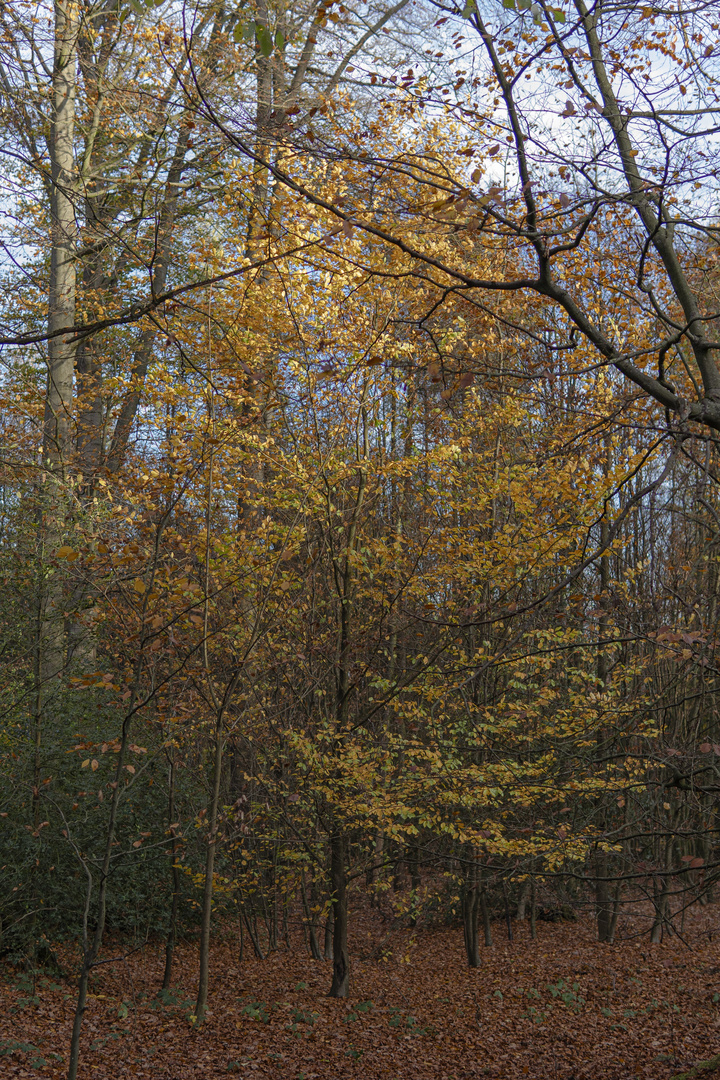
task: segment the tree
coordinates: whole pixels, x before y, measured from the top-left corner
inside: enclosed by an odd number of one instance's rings
[[[443,16],[436,22],[463,53],[462,63],[477,65],[474,79],[446,57],[438,80],[411,72],[395,92],[412,127],[423,130],[422,113],[455,122],[466,146],[434,144],[430,157],[409,157],[405,149],[359,147],[344,125],[323,154],[338,160],[366,162],[367,184],[341,203],[326,198],[306,180],[272,164],[277,180],[342,221],[404,253],[407,271],[423,281],[434,274],[447,300],[460,296],[491,311],[502,325],[507,295],[527,297],[526,316],[509,318],[518,333],[542,340],[570,371],[578,360],[614,367],[629,385],[673,414],[682,431],[688,422],[714,431],[720,423],[713,300],[705,287],[699,250],[715,241],[714,149],[708,138],[715,122],[718,25],[710,3],[670,9],[639,8],[628,16],[625,6],[610,0],[588,8],[578,1],[570,11],[547,4],[490,3],[436,6]],[[484,276],[477,268],[478,251],[500,245],[509,252],[508,273]],[[410,174],[418,187],[411,200],[398,199],[394,182]],[[240,131],[221,119],[228,141],[252,154]],[[401,217],[425,226],[412,239],[392,225]],[[455,96],[441,82],[457,74]],[[384,83],[386,96],[392,83],[374,73],[370,83]],[[364,195],[372,184],[372,209]],[[437,237],[443,221],[446,245]],[[473,155],[481,159],[473,172]]]

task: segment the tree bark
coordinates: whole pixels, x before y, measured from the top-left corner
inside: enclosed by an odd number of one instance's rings
[[[51,558],[62,544],[67,518],[65,484],[72,446],[72,416],[74,369],[76,347],[71,334],[61,333],[74,327],[76,312],[76,227],[74,199],[76,184],[74,150],[79,18],[78,6],[70,0],[56,0],[49,147],[51,166],[51,245],[48,302],[48,330],[47,379],[44,414],[42,455],[44,475],[41,496],[41,526],[45,556]],[[65,664],[65,638],[62,572],[45,577],[41,606],[39,656],[40,693],[43,698],[50,693]]]
[[[206,1016],[209,979],[209,957],[214,865],[217,837],[217,826],[223,757],[222,713],[220,713],[216,725],[215,744],[213,766],[213,782],[210,809],[202,908],[199,956],[199,973],[198,992],[195,1010],[196,1024],[201,1026]]]
[[[480,883],[479,901],[483,924],[484,938],[484,943],[485,947],[492,947],[493,943],[492,934],[492,929],[487,902],[487,896],[485,887]]]
[[[165,958],[165,965],[162,986],[162,990],[170,990],[172,978],[172,968],[175,946],[180,890],[180,872],[178,862],[177,844],[174,830],[175,798],[175,791],[176,761],[174,755],[170,764],[168,806],[169,826],[172,830],[171,850],[170,854],[171,860],[172,894],[170,921],[166,943]]]
[[[333,960],[333,945],[334,923],[334,909],[331,903],[325,925],[323,956],[325,960]]]
[[[468,967],[475,968],[480,966],[478,927],[478,911],[480,904],[480,898],[477,880],[467,881],[464,891],[462,903],[464,939]]]
[[[347,998],[349,990],[349,983],[348,924],[346,857],[346,839],[339,831],[331,836],[331,882],[334,919],[333,934],[333,977],[329,997]]]

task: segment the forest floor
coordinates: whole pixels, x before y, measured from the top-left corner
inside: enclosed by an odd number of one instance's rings
[[[159,944],[148,945],[123,961],[98,968],[86,1014],[79,1076],[84,1080],[120,1080],[129,1076],[162,1080],[208,1080],[235,1075],[246,1080],[450,1080],[490,1077],[499,1080],[623,1080],[640,1077],[662,1080],[677,1076],[720,1078],[720,1066],[707,1060],[720,1053],[720,908],[714,905],[688,912],[683,933],[655,945],[628,919],[616,946],[598,945],[590,919],[554,924],[539,922],[537,940],[530,940],[528,923],[514,924],[514,943],[509,943],[504,924],[494,924],[495,945],[482,951],[482,967],[472,970],[466,967],[461,928],[397,929],[391,932],[376,912],[367,908],[352,915],[352,995],[346,1002],[327,998],[331,965],[310,959],[300,941],[261,960],[248,956],[238,964],[238,943],[232,927],[216,937],[212,954],[209,1020],[197,1031],[191,1026],[198,948],[192,941],[177,946],[172,993],[158,996],[164,951]],[[64,1077],[74,1006],[73,982],[38,980],[6,967],[0,980],[0,1077]]]

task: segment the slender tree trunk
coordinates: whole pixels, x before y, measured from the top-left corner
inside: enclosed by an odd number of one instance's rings
[[[243,910],[242,916],[249,934],[255,955],[258,960],[265,960],[265,955],[261,947],[259,940],[259,936],[257,932],[257,924],[256,919],[254,929],[250,920]]]
[[[358,433],[357,450],[358,486],[352,517],[349,524],[343,560],[335,559],[333,569],[339,609],[339,642],[337,665],[335,710],[336,728],[336,749],[340,749],[346,736],[349,720],[350,692],[351,632],[355,586],[353,558],[358,538],[358,527],[365,496],[367,476],[365,462],[368,456],[367,416],[364,404],[361,410],[362,438]],[[329,996],[343,999],[349,994],[348,914],[347,895],[347,841],[341,822],[335,821],[330,838],[331,864],[331,888],[334,919],[333,936],[333,976]]]
[[[333,936],[333,977],[329,996],[337,998],[347,998],[349,990],[348,921],[346,859],[346,838],[339,832],[335,832],[331,838],[331,882],[334,919]]]
[[[478,918],[480,903],[480,891],[478,883],[477,867],[473,865],[469,870],[463,893],[462,904],[464,941],[468,966],[475,969],[480,966],[478,930]]]
[[[650,935],[651,943],[659,943],[663,941],[665,927],[668,922],[667,914],[670,885],[670,876],[665,874],[662,884],[658,883],[657,876],[653,880],[653,900],[655,913]]]
[[[537,936],[537,905],[536,884],[533,878],[531,885],[531,903],[530,926],[530,932],[531,940],[536,940]]]
[[[115,770],[103,856],[98,875],[94,930],[91,935],[89,929],[90,915],[95,887],[93,876],[93,865],[83,855],[79,856],[84,866],[88,879],[82,929],[83,957],[70,1047],[67,1080],[76,1080],[79,1060],[80,1038],[86,1003],[90,975],[95,965],[102,945],[105,927],[110,869],[115,852],[117,823],[121,798],[124,790],[123,782],[125,762],[129,745],[132,721],[135,715],[145,657],[146,636],[143,629],[138,644],[138,650],[127,709],[123,722],[116,761]],[[152,587],[163,530],[167,519],[167,514],[158,527],[154,545],[154,555],[149,582]],[[150,590],[146,588],[140,618],[141,626],[146,626],[145,620],[147,600]]]
[[[601,643],[607,638],[610,627],[610,621],[607,608],[609,602],[608,591],[610,583],[610,554],[605,550],[600,559],[600,581],[602,612],[598,625],[598,633],[597,674],[599,687],[602,692],[607,688],[609,679],[609,669],[606,646]],[[598,941],[608,943],[610,936],[610,930],[612,918],[612,906],[608,881],[610,862],[606,853],[597,850],[595,861],[595,892]],[[605,548],[609,540],[609,507],[607,507],[601,522],[601,545]],[[602,726],[598,731],[597,742],[600,757],[608,752],[608,732]],[[604,470],[607,478],[612,466],[612,450],[610,440],[606,436]],[[602,804],[599,811],[601,829],[605,829],[607,824],[607,809]]]
[[[493,943],[492,933],[492,929],[487,901],[487,895],[486,888],[481,879],[479,883],[479,901],[483,924],[484,940],[485,947],[492,947]]]
[[[607,940],[607,944],[614,944],[620,907],[621,883],[622,882],[618,881],[615,891],[612,908],[612,914],[610,922]]]
[[[177,847],[174,829],[176,761],[173,755],[170,766],[168,805],[169,823],[172,830],[171,856],[172,900],[169,926],[165,952],[165,965],[162,986],[162,990],[170,990],[172,978],[172,968],[176,936],[180,889],[180,872],[178,864]]]
[[[201,920],[198,990],[195,1012],[195,1022],[198,1026],[203,1023],[206,1016],[209,979],[209,958],[213,895],[214,865],[217,842],[218,820],[225,739],[224,726],[225,711],[239,675],[237,670],[228,681],[221,699],[217,692],[211,674],[208,647],[209,625],[210,560],[211,534],[211,511],[213,494],[214,456],[211,449],[208,464],[208,471],[205,524],[204,590],[202,656],[207,680],[208,694],[216,711],[214,754],[207,849]],[[212,385],[207,396],[209,432],[214,437],[214,399]]]
[[[604,854],[598,854],[596,861],[596,881],[595,885],[598,941],[610,944],[611,936],[611,928],[613,908],[608,881],[604,879],[608,872],[608,863]]]
[[[302,870],[300,880],[301,896],[308,934],[309,944],[311,955],[314,960],[322,960],[322,955],[317,938],[316,926],[317,918],[316,914],[312,911],[308,902],[304,870]],[[311,900],[313,899],[311,892]]]
[[[213,762],[213,780],[209,818],[209,828],[206,855],[206,860],[201,919],[198,992],[195,1010],[196,1024],[200,1025],[204,1022],[207,1006],[209,975],[210,932],[211,928],[214,866],[217,838],[217,822],[220,798],[221,780],[224,747],[221,708],[216,724],[214,757]]]
[[[506,923],[508,939],[511,944],[514,940],[513,935],[512,923],[510,913],[509,901],[508,896],[507,883],[504,879],[503,884],[503,892],[504,908]]]
[[[421,886],[421,877],[419,867],[419,844],[412,844],[409,849],[408,862],[408,867],[411,879],[411,888],[417,892]]]
[[[109,873],[115,845],[115,837],[122,786],[123,771],[130,737],[130,729],[139,682],[140,666],[138,661],[129,709],[123,724],[120,746],[116,761],[115,775],[106,836],[104,854],[99,876],[95,926],[93,934],[89,934],[88,924],[94,884],[90,870],[86,865],[88,876],[87,895],[83,923],[83,959],[78,986],[78,991],[70,1047],[67,1080],[76,1080],[79,1061],[80,1037],[86,1004],[90,975],[97,959],[102,944],[105,926]]]
[[[189,129],[183,125],[178,136],[174,155],[168,173],[165,190],[165,197],[158,225],[158,243],[151,282],[152,294],[157,295],[164,291],[172,258],[172,246],[183,173],[185,169]],[[133,358],[131,377],[131,386],[120,409],[115,425],[107,458],[107,468],[113,472],[118,472],[123,465],[134,421],[139,407],[157,333],[154,325],[142,331]]]

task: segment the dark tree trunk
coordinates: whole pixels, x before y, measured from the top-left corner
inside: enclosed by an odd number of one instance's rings
[[[324,940],[323,955],[325,960],[333,960],[333,945],[334,923],[334,909],[331,905],[326,921],[324,935]]]
[[[478,928],[478,911],[480,904],[480,892],[476,881],[467,884],[464,890],[462,906],[463,916],[464,940],[468,966],[472,968],[480,967]]]
[[[301,895],[305,917],[311,955],[314,960],[322,960],[323,958],[318,942],[316,928],[317,915],[312,911],[308,902],[304,871],[303,870],[300,881]],[[311,901],[313,898],[313,891],[311,888]]]
[[[481,885],[479,893],[479,901],[483,924],[484,938],[484,943],[486,947],[493,947],[492,931],[485,887]]]
[[[537,929],[536,925],[537,921],[537,905],[536,884],[534,878],[531,883],[531,894],[530,935],[532,940],[537,939]]]
[[[347,998],[349,990],[349,960],[347,934],[348,926],[347,887],[345,859],[346,849],[345,839],[339,832],[331,837],[331,880],[334,917],[333,940],[333,977],[329,996],[337,998]]]
[[[607,860],[603,856],[599,856],[596,863],[596,873],[599,875],[595,885],[598,941],[604,943],[610,943],[612,939],[612,933],[611,929],[613,910],[613,906],[610,894],[609,883],[606,879],[608,872]]]
[[[176,762],[173,757],[170,767],[168,806],[169,824],[172,830],[171,857],[171,872],[173,889],[169,928],[166,942],[165,961],[162,989],[169,990],[171,985],[174,950],[176,939],[176,932],[180,890],[180,873],[178,861],[177,845],[174,828],[175,801],[174,797],[175,787]]]
[[[507,929],[508,939],[511,944],[514,940],[510,912],[507,886],[507,882],[503,880],[503,893],[505,916]]]

